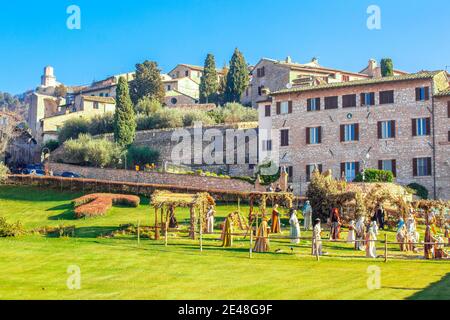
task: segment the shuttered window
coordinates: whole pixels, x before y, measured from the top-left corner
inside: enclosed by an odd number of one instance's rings
[[[418,177],[423,176],[431,176],[432,174],[432,168],[431,157],[426,157],[422,158],[414,158],[413,161],[413,175]]]
[[[348,124],[344,125],[340,125],[340,141],[343,142],[355,141],[359,141],[359,124]]]
[[[418,89],[417,87],[415,91],[416,95],[416,101],[424,101],[429,100],[430,96],[430,88],[428,87],[419,87]]]
[[[416,119],[412,119],[412,135],[415,136],[427,136],[431,134],[431,119],[429,118],[420,118]]]
[[[319,111],[320,109],[320,98],[309,98],[311,99],[307,99],[307,111]]]
[[[266,105],[265,108],[265,117],[270,117],[271,115],[271,105]]]
[[[289,130],[287,129],[283,129],[281,130],[280,131],[280,139],[281,137],[280,145],[283,146],[289,146]]]
[[[378,122],[378,139],[386,139],[395,138],[396,134],[396,124],[395,120],[389,120],[387,121],[382,121]]]
[[[343,108],[357,107],[356,106],[356,94],[353,94],[349,95],[344,95],[342,98],[343,104]]]
[[[380,94],[380,104],[393,104],[394,102],[394,91],[392,90],[388,91],[381,91]]]
[[[333,96],[331,97],[325,97],[325,109],[337,109],[338,107],[338,98],[337,96]]]
[[[341,163],[341,176],[345,177],[346,181],[351,182],[355,179],[357,174],[358,174],[360,169],[360,165],[359,162],[343,162],[345,163]]]
[[[322,141],[322,127],[309,127],[311,128],[306,128],[306,144],[320,144]]]
[[[262,68],[258,68],[257,71],[257,76],[258,78],[266,76],[265,75],[265,67],[260,67]]]
[[[282,102],[277,102],[276,105],[276,111],[277,115],[284,114],[288,114],[292,113],[293,109],[293,102],[291,101],[284,101]]]
[[[361,93],[360,99],[361,101],[361,106],[370,106],[375,105],[375,93],[373,92],[369,92],[371,93]]]

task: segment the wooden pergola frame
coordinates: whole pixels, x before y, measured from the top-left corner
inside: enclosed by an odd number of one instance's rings
[[[215,205],[214,199],[207,193],[188,194],[180,193],[174,193],[167,191],[157,191],[152,194],[151,204],[155,210],[155,240],[160,239],[160,229],[164,229],[167,242],[167,235],[170,213],[178,207],[182,207],[189,208],[190,212],[190,223],[189,236],[191,239],[195,239],[196,212],[200,213],[200,231],[202,228],[202,224],[205,225],[207,208],[208,206]],[[160,213],[160,226],[158,223],[158,210]]]

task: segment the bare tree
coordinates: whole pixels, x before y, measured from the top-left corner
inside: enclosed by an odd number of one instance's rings
[[[4,158],[4,154],[10,141],[14,138],[17,133],[16,129],[19,124],[22,120],[20,116],[15,113],[6,111],[0,111],[0,162],[2,162]]]

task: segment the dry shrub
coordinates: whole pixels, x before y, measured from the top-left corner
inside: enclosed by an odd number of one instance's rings
[[[54,237],[74,237],[76,228],[75,226],[70,226],[60,225],[58,226],[46,226],[35,229],[32,231],[40,234],[49,236]]]
[[[138,207],[140,203],[140,199],[138,196],[117,194],[98,193],[96,194],[91,194],[83,196],[72,201],[75,208],[75,215],[77,219],[85,217],[99,216],[103,215],[114,205],[124,205],[134,207]]]

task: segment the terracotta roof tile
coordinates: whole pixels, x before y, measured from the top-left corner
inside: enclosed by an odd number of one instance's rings
[[[313,86],[295,87],[289,89],[285,89],[273,92],[269,95],[278,95],[290,93],[294,93],[312,91],[325,89],[342,88],[357,86],[366,85],[379,84],[393,82],[413,80],[421,80],[430,79],[444,71],[434,71],[430,72],[422,72],[411,74],[372,79],[362,80],[358,80],[346,82],[339,82]]]
[[[111,97],[106,97],[94,96],[90,96],[84,95],[82,96],[84,100],[89,101],[98,102],[102,103],[115,104],[115,99]]]

